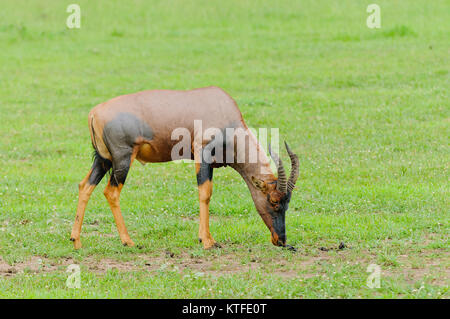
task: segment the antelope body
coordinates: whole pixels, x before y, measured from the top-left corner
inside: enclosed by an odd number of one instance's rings
[[[111,175],[104,192],[113,214],[122,244],[129,246],[134,245],[127,231],[122,215],[119,203],[119,198],[129,170],[135,158],[143,164],[150,162],[165,162],[172,161],[172,149],[178,141],[172,138],[172,133],[178,128],[183,128],[190,133],[191,152],[182,158],[194,159],[199,192],[200,212],[200,221],[198,237],[206,250],[216,245],[209,231],[209,203],[212,191],[213,168],[229,165],[239,173],[247,184],[258,212],[271,233],[272,244],[286,247],[285,215],[298,174],[298,158],[286,145],[292,164],[291,174],[288,181],[281,161],[275,152],[271,154],[278,168],[278,180],[270,168],[268,157],[245,123],[235,101],[222,89],[213,87],[184,91],[162,90],[146,91],[120,96],[98,105],[91,110],[88,120],[92,143],[95,150],[94,162],[88,174],[79,184],[79,197],[75,221],[72,231],[71,238],[76,249],[81,248],[80,233],[87,202],[94,189],[110,169]],[[247,162],[240,163],[235,161],[227,163],[204,161],[205,148],[215,142],[214,136],[204,137],[203,132],[211,128],[222,130],[229,128],[240,129],[248,133],[249,139],[246,145],[247,151],[251,150],[257,153],[257,161],[253,163]],[[201,120],[202,130],[196,132],[194,122]],[[237,151],[231,147],[231,152]]]

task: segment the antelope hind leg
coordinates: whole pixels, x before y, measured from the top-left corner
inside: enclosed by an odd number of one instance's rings
[[[70,239],[73,243],[75,249],[81,248],[81,242],[80,237],[82,225],[87,204],[91,195],[95,188],[102,179],[106,173],[111,167],[111,161],[101,158],[96,152],[94,162],[91,169],[87,175],[79,184],[79,196],[78,203],[75,220],[72,231]]]
[[[109,181],[104,191],[104,194],[108,202],[114,217],[121,241],[124,246],[134,246],[134,243],[129,236],[122,214],[120,206],[120,194],[125,182],[127,175],[132,163],[135,158],[137,153],[137,148],[118,158],[113,158],[113,170]]]

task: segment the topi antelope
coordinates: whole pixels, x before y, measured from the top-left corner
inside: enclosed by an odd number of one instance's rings
[[[134,245],[127,231],[119,204],[119,197],[131,165],[135,159],[144,164],[150,162],[166,162],[174,160],[172,150],[176,144],[172,132],[178,128],[183,128],[190,133],[189,154],[184,154],[183,158],[191,159],[195,161],[200,207],[200,221],[198,237],[204,248],[208,249],[216,245],[209,229],[209,204],[212,193],[213,168],[229,165],[239,173],[247,184],[256,208],[271,233],[271,241],[275,246],[293,247],[286,245],[285,216],[299,172],[299,159],[285,143],[292,165],[289,179],[278,155],[269,148],[269,152],[277,167],[278,179],[272,172],[268,158],[263,149],[245,123],[235,101],[222,89],[215,87],[209,87],[185,91],[159,90],[145,91],[117,97],[93,108],[89,114],[88,122],[93,146],[95,151],[93,165],[86,177],[79,183],[79,197],[75,220],[71,235],[75,249],[81,248],[80,233],[87,203],[92,192],[107,172],[112,171],[104,193],[112,211],[121,241],[126,247]],[[234,145],[230,148],[230,138],[218,144],[214,134],[207,138],[202,133],[209,128],[224,130],[229,128],[240,129],[247,134],[245,148],[245,153],[256,152],[256,161],[237,161],[238,154]],[[220,152],[224,152],[227,158],[233,158],[230,162],[216,161]],[[212,144],[217,151],[212,151],[213,159],[207,160],[206,151]],[[200,120],[202,124],[202,132],[195,132],[194,122]],[[232,142],[237,138],[233,135]]]

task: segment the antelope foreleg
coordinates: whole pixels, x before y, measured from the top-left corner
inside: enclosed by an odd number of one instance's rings
[[[210,233],[209,224],[209,205],[213,187],[212,180],[212,168],[210,164],[202,163],[196,163],[197,183],[198,183],[200,211],[199,236],[199,240],[203,245],[204,248],[207,249],[211,248],[217,245]]]

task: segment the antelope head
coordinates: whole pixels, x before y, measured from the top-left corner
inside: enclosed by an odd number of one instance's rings
[[[269,153],[276,165],[278,174],[278,179],[274,181],[266,181],[252,176],[251,179],[252,184],[265,196],[265,200],[259,201],[259,212],[263,220],[271,232],[271,240],[274,245],[279,246],[288,247],[293,249],[293,247],[286,245],[286,236],[285,215],[288,208],[292,193],[299,174],[299,163],[298,156],[292,152],[287,143],[285,142],[286,149],[290,158],[292,167],[290,175],[288,179],[282,162],[278,155],[272,151],[269,144]]]

